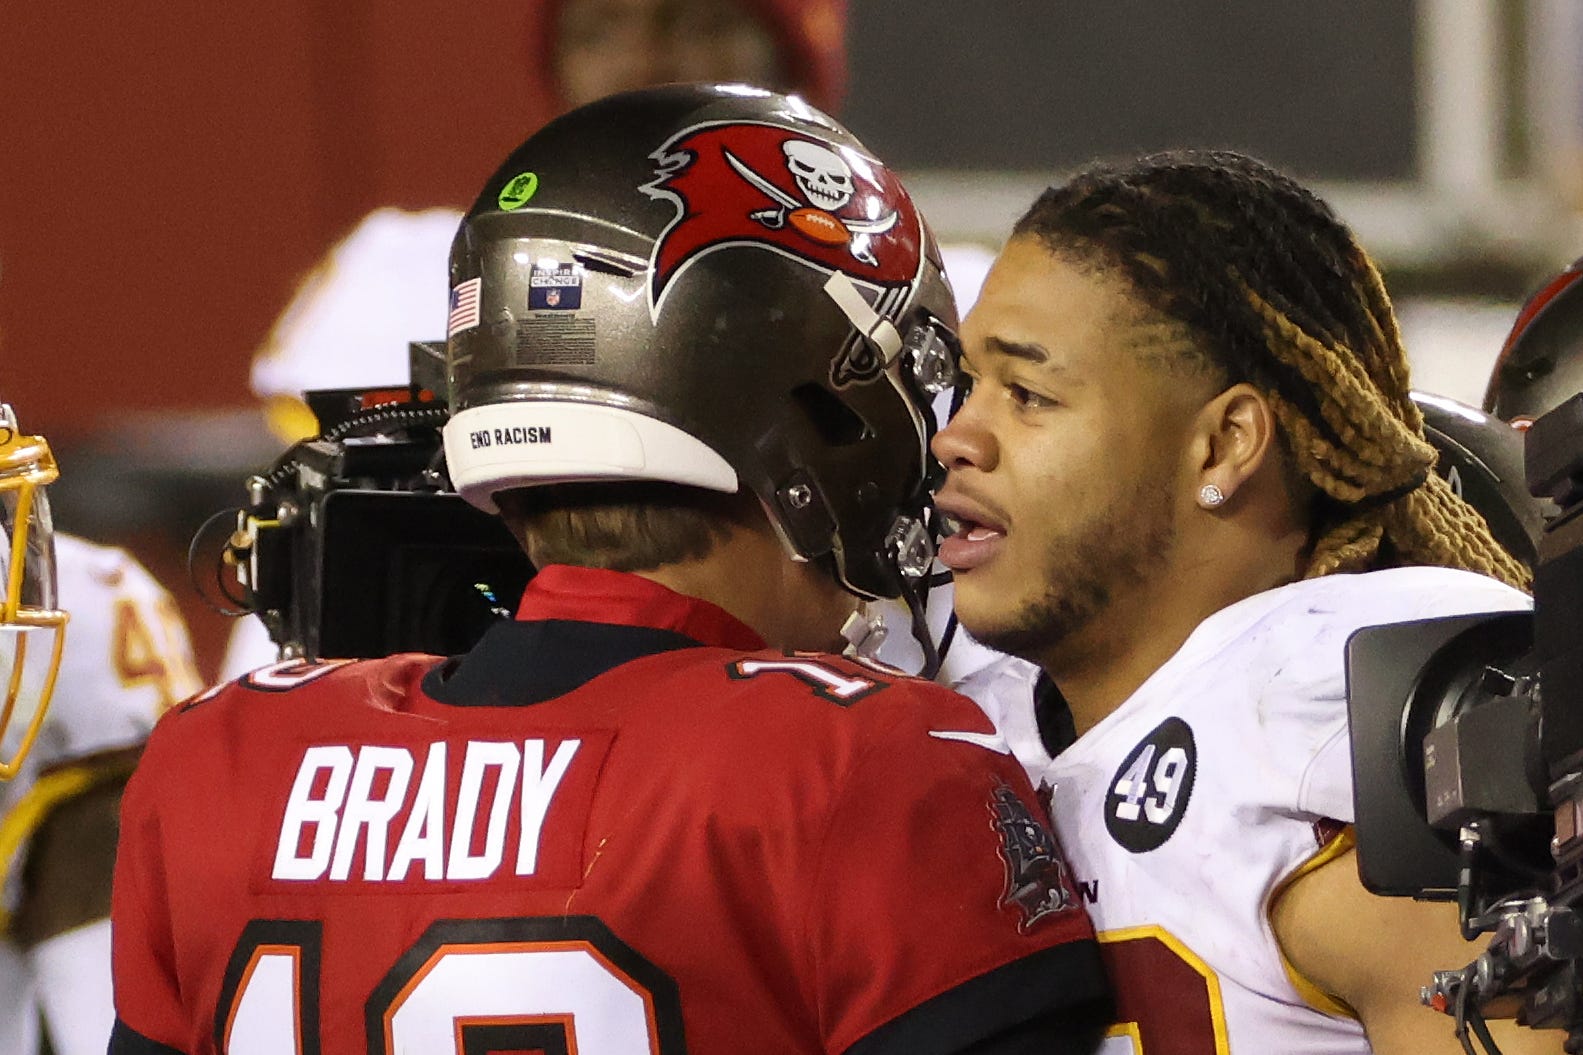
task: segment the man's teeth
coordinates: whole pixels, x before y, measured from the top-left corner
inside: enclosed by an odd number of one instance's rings
[[[940,527],[944,538],[963,534],[967,540],[980,541],[991,538],[1001,537],[1005,534],[1002,530],[981,525],[968,519],[938,510],[940,521]]]

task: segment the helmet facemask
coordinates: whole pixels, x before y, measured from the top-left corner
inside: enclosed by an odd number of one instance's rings
[[[67,616],[57,605],[52,524],[46,490],[59,474],[45,438],[21,434],[10,406],[0,403],[0,582],[5,586],[0,601],[0,780],[15,776],[37,736],[51,696],[61,660]]]

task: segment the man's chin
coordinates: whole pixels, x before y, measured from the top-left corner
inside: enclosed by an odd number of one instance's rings
[[[1012,598],[1007,590],[998,596],[973,591],[957,594],[956,612],[959,625],[977,641],[987,647],[1043,667],[1059,652],[1064,642],[1087,621],[1079,612],[1068,610],[1043,598]]]
[[[979,605],[965,604],[959,599],[955,609],[959,625],[978,642],[992,649],[1037,663],[1035,654],[1048,644],[1049,633],[1042,628],[1029,625],[1020,609],[1004,603]]]
[[[972,585],[966,585],[959,579],[953,583],[952,608],[960,627],[982,642],[982,633],[992,633],[998,623],[1002,621],[1008,613],[1004,606],[989,603],[990,599]]]

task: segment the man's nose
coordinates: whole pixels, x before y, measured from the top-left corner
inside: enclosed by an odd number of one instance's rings
[[[971,396],[932,440],[931,449],[934,455],[947,470],[974,468],[984,471],[991,471],[998,460],[998,449],[993,435],[978,416]]]

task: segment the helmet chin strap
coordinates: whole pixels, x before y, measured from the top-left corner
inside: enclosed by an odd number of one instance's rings
[[[912,635],[922,649],[924,662],[918,676],[931,680],[936,677],[943,662],[945,651],[934,642],[927,618],[927,599],[931,584],[927,576],[918,579],[902,576],[902,598],[906,603],[910,614]],[[943,643],[949,644],[949,635]]]
[[[902,338],[894,324],[876,312],[848,276],[839,271],[834,271],[823,288],[859,333],[872,343],[879,352],[881,361],[889,364],[901,350],[903,343]]]
[[[906,604],[909,613],[911,634],[923,653],[923,665],[916,675],[932,680],[938,672],[955,633],[955,616],[951,616],[939,645],[934,642],[927,618],[926,594],[934,584],[933,577],[916,581],[904,578],[901,598]],[[842,654],[852,658],[877,661],[879,651],[889,637],[890,629],[866,599],[844,622],[840,633],[848,643]]]
[[[860,600],[858,607],[846,619],[841,629],[841,636],[849,643],[843,650],[843,655],[865,659],[876,659],[879,651],[888,637],[889,631],[880,615],[871,610],[867,600]]]

